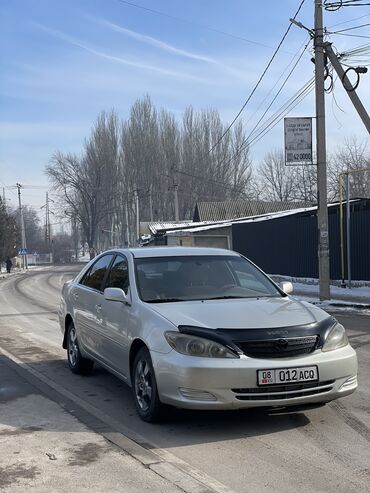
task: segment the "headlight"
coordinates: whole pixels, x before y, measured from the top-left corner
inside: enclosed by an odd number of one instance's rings
[[[179,353],[192,356],[214,358],[238,358],[238,356],[221,344],[214,341],[199,337],[178,332],[166,332],[165,335],[167,341],[171,347]]]
[[[322,349],[325,352],[330,351],[341,348],[349,344],[348,339],[344,327],[340,323],[336,323],[336,324],[331,330],[327,337]]]

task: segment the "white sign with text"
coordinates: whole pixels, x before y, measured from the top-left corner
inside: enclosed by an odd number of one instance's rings
[[[312,118],[306,117],[298,118],[285,118],[284,121],[285,145],[285,165],[292,165],[313,164],[312,153]]]

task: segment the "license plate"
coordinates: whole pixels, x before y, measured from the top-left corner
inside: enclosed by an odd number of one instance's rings
[[[257,382],[259,386],[267,385],[284,384],[299,382],[316,381],[318,380],[318,370],[317,366],[308,366],[306,367],[286,368],[276,369],[257,370]]]

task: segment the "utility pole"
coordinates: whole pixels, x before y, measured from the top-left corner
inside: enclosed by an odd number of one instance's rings
[[[149,199],[150,217],[150,221],[153,222],[153,209],[152,192],[152,184],[150,184],[149,191]]]
[[[315,21],[314,38],[315,60],[315,89],[316,111],[316,132],[317,154],[318,209],[318,230],[319,242],[318,249],[319,271],[319,290],[320,300],[330,299],[330,273],[329,250],[329,235],[328,220],[327,197],[326,144],[325,113],[325,90],[324,86],[325,68],[325,64],[323,32],[323,7],[322,0],[315,0]]]
[[[78,262],[78,235],[77,222],[76,215],[73,213],[71,216],[71,222],[73,239],[73,243],[75,255],[75,262]]]
[[[125,206],[125,210],[126,228],[126,235],[127,247],[130,248],[130,241],[129,224],[128,207],[128,203],[126,199]]]
[[[332,48],[332,44],[327,41],[324,45],[325,51],[333,66],[341,82],[349,97],[365,126],[370,135],[370,118],[366,110],[347,76],[338,58],[334,52]]]
[[[171,168],[171,170],[173,173],[173,183],[171,187],[169,187],[169,190],[173,189],[174,195],[174,203],[175,221],[179,223],[179,212],[178,191],[178,185],[177,172],[174,164]]]
[[[21,237],[22,247],[21,245],[22,250],[26,250],[26,241],[25,228],[23,211],[21,199],[21,190],[22,186],[20,183],[16,183],[16,185],[18,192],[18,198],[20,215],[21,231]],[[23,269],[27,269],[28,267],[27,259],[27,255],[22,255],[22,265]]]
[[[42,206],[39,208],[41,209],[45,208],[45,244],[49,246],[50,248],[51,242],[51,233],[50,212],[50,201],[53,202],[53,200],[49,198],[49,195],[47,191],[46,193],[46,203]]]
[[[140,234],[140,226],[139,207],[139,197],[138,195],[139,189],[135,189],[134,191],[134,195],[136,210],[136,241],[137,245],[139,244]]]
[[[346,193],[347,197],[346,206],[346,224],[347,256],[347,272],[348,284],[348,288],[351,289],[351,247],[350,242],[351,244],[350,225],[350,183],[349,179],[350,177],[348,172],[346,175]]]
[[[178,184],[174,184],[173,186],[174,196],[175,218],[175,222],[179,222],[179,212],[178,193]]]
[[[46,201],[45,206],[40,207],[42,208],[45,207],[45,243],[48,245],[50,242],[50,224],[49,205],[48,192],[46,192]]]

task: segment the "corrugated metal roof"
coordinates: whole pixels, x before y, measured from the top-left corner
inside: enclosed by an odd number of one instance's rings
[[[312,204],[304,202],[267,202],[255,200],[247,201],[239,201],[207,202],[197,202],[194,215],[194,221],[221,221],[270,213],[313,206]]]
[[[236,223],[240,224],[241,223],[256,222],[270,220],[306,212],[313,212],[317,210],[317,206],[305,207],[294,209],[275,212],[253,216],[224,221],[205,222],[193,222],[190,227],[180,228],[166,232],[170,235],[176,235],[179,231],[192,233],[206,231],[219,228],[229,227]],[[336,202],[334,203],[328,204],[328,208],[334,207],[340,204]],[[360,199],[353,199],[349,202],[356,202]],[[161,231],[164,233],[167,231]]]
[[[185,222],[149,222],[147,225],[151,233],[154,235],[159,231],[164,230],[168,230],[176,228],[187,227],[192,225],[194,223],[191,221],[187,221]]]

